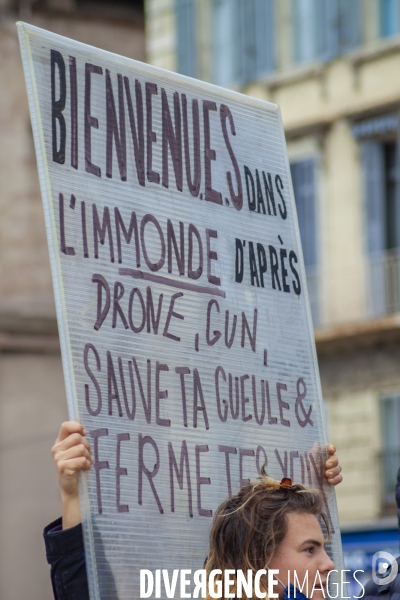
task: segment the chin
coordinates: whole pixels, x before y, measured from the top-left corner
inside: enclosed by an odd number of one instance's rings
[[[326,588],[320,589],[322,588],[316,588],[315,587],[314,592],[310,598],[310,599],[315,600],[324,600],[324,598],[327,598],[327,593]]]

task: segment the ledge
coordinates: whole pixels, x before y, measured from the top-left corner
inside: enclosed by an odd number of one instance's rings
[[[323,76],[327,63],[318,61],[317,63],[316,61],[303,65],[299,65],[288,70],[287,71],[277,72],[265,78],[263,82],[268,90],[273,90],[281,86],[287,85],[291,85],[298,82],[313,78],[319,78]]]
[[[0,314],[0,353],[19,353],[60,355],[60,347],[58,335],[57,323],[55,318],[29,317],[5,314]]]
[[[327,328],[315,330],[315,340],[318,357],[333,355],[384,346],[395,343],[400,343],[400,313],[383,318],[334,326]],[[60,354],[60,348],[56,318],[30,317],[0,314],[0,353]]]
[[[326,60],[315,60],[306,64],[293,65],[290,69],[282,71],[277,71],[264,79],[262,82],[268,90],[273,90],[281,86],[289,85],[309,79],[319,79],[325,75],[325,71],[329,68],[331,64],[337,61],[344,60],[354,67],[358,67],[362,64],[392,54],[400,52],[400,36],[395,36],[389,39],[381,38],[374,43],[367,46],[362,46],[354,50],[348,51]]]
[[[299,137],[303,137],[312,135],[315,137],[321,138],[332,124],[332,120],[326,119],[327,120],[314,121],[307,123],[300,124],[285,128],[285,134],[286,140],[291,140]]]
[[[398,529],[398,521],[396,516],[361,522],[345,522],[342,524],[340,526],[341,533],[349,533],[367,531]]]
[[[317,353],[319,357],[368,349],[370,348],[379,347],[395,343],[400,343],[400,313],[383,318],[335,326],[324,329],[317,329],[315,332],[315,338]]]
[[[398,35],[389,38],[381,38],[374,43],[360,48],[356,50],[352,51],[345,55],[351,64],[357,67],[362,64],[400,51],[400,36]]]
[[[5,353],[45,354],[49,355],[60,354],[60,346],[58,336],[29,335],[11,334],[0,332],[0,354]]]

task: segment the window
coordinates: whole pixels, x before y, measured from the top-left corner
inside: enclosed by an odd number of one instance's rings
[[[244,84],[262,77],[271,72],[275,68],[274,39],[275,24],[274,19],[274,0],[213,0],[214,44],[214,69],[213,78],[214,82],[220,85],[227,85],[234,82]]]
[[[128,8],[136,7],[143,11],[143,0],[113,0],[112,2],[109,0],[77,0],[76,4],[79,6],[89,4],[102,5],[107,4],[105,5],[123,6],[130,7]]]
[[[357,46],[361,39],[361,0],[293,0],[294,53],[294,60],[297,64],[313,60],[329,60],[342,53]]]
[[[363,181],[363,189],[366,225],[366,244],[369,262],[369,287],[368,294],[370,315],[375,317],[400,311],[400,189],[398,144],[397,140],[399,124],[399,118],[395,113],[360,122],[353,126],[353,134],[360,140]]]
[[[177,45],[177,69],[179,73],[193,77],[197,77],[197,59],[196,36],[196,27],[195,0],[176,0]]]
[[[381,423],[382,445],[382,462],[381,466],[382,478],[382,498],[383,504],[387,506],[395,504],[395,490],[397,478],[397,472],[400,466],[400,438],[399,434],[400,428],[400,395],[394,395],[383,398],[381,402]]]
[[[291,172],[295,197],[296,205],[305,266],[312,268],[316,266],[316,230],[315,207],[315,177],[314,173],[315,167],[315,159],[308,159],[291,164]]]
[[[317,326],[319,322],[318,299],[317,272],[317,247],[316,228],[315,171],[316,162],[314,158],[295,162],[290,165],[298,219],[301,240],[304,260],[306,271],[309,297],[314,326]]]
[[[95,15],[103,18],[120,20],[134,22],[138,24],[142,24],[144,19],[144,0],[117,0],[113,1],[109,0],[71,0],[68,2],[58,2],[60,10],[73,10],[77,9],[80,14]],[[53,2],[46,2],[36,3],[40,6],[54,8],[56,8],[58,3],[53,0]]]
[[[295,0],[294,3],[293,20],[294,26],[294,37],[295,49],[294,47],[295,62],[300,63],[310,61],[316,58],[317,53],[316,42],[316,36],[313,30],[315,28],[314,17],[314,0]]]
[[[236,74],[234,67],[235,62],[234,57],[235,53],[234,48],[234,13],[232,0],[214,0],[213,7],[214,18],[213,53],[213,80],[217,85],[226,86],[232,83],[235,79]]]
[[[380,0],[380,31],[382,37],[388,37],[400,32],[400,0]]]

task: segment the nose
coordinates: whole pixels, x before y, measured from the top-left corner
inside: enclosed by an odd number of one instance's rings
[[[324,549],[323,551],[323,555],[321,563],[320,570],[319,568],[320,573],[326,573],[330,571],[335,569],[335,564]]]

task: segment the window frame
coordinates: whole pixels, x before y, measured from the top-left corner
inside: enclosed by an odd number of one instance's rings
[[[303,156],[299,155],[289,159],[290,170],[293,189],[302,250],[306,274],[309,299],[314,329],[321,325],[320,291],[319,278],[320,248],[319,245],[319,208],[320,186],[320,163],[319,156],[314,154],[308,154]],[[306,262],[308,250],[304,248],[302,234],[302,222],[309,222],[308,215],[299,218],[300,208],[301,206],[296,198],[296,181],[295,169],[301,165],[312,164],[313,175],[313,197],[312,201],[313,237],[311,254],[314,254],[314,259],[311,263]],[[303,236],[307,234],[304,230]],[[298,199],[301,194],[297,194]]]
[[[381,38],[387,39],[400,34],[400,0],[379,0],[379,33]],[[393,24],[394,25],[393,29],[389,26]],[[385,14],[385,7],[387,11]]]
[[[358,47],[362,41],[361,23],[362,19],[362,6],[359,0],[292,0],[293,28],[293,62],[297,65],[315,61],[328,62]],[[310,49],[307,55],[300,56],[300,50],[304,45],[301,41],[301,37],[305,37]],[[299,10],[302,4],[304,9]]]
[[[196,0],[175,0],[176,32],[176,65],[178,73],[195,78],[198,77],[198,60],[197,37],[197,27]]]
[[[395,488],[397,480],[397,472],[400,465],[400,436],[396,433],[394,437],[398,444],[386,446],[385,441],[387,437],[384,430],[385,429],[384,406],[390,402],[396,401],[395,412],[395,417],[396,421],[395,428],[397,424],[396,432],[400,426],[400,390],[381,394],[379,406],[380,410],[380,417],[381,449],[380,455],[381,487],[381,501],[384,509],[388,507],[396,505],[395,492]],[[390,488],[389,490],[387,473],[385,469],[389,463],[391,472],[389,475],[392,480],[389,482]],[[386,420],[393,423],[394,419],[388,414]]]
[[[244,86],[252,82],[264,79],[276,69],[276,48],[275,23],[276,17],[275,0],[212,0],[212,20],[214,24],[213,39],[220,41],[221,37],[216,29],[219,19],[215,18],[216,6],[226,3],[225,9],[230,13],[230,21],[231,27],[229,33],[225,37],[228,41],[226,47],[221,47],[218,42],[214,42],[213,53],[214,61],[221,57],[221,64],[229,64],[230,74],[226,79],[217,77],[217,73],[221,71],[220,65],[213,68],[213,82],[219,85],[233,85]],[[263,21],[267,27],[262,28]],[[220,56],[215,55],[218,51]]]

